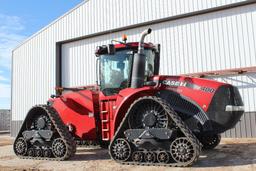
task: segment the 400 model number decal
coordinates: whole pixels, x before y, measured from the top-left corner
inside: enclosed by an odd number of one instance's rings
[[[198,85],[183,81],[167,80],[163,80],[161,83],[168,86],[175,87],[186,87],[199,90],[206,92],[213,93],[215,92],[215,89],[207,87],[199,86]]]

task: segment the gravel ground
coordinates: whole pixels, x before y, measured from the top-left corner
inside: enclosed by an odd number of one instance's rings
[[[202,171],[247,171],[256,170],[256,139],[223,139],[220,145],[216,149],[208,151],[204,151],[200,157],[199,161],[191,167],[187,168],[154,167],[144,166],[137,166],[121,165],[113,161],[109,158],[108,151],[104,149],[92,149],[78,148],[76,156],[67,161],[58,162],[56,161],[50,161],[30,160],[20,159],[14,155],[12,148],[12,139],[5,135],[0,135],[0,170],[6,170],[8,171],[13,170],[22,171],[26,170],[35,171],[39,170],[42,171],[50,171],[54,170],[59,171],[83,171],[88,170],[92,171],[94,170],[113,171],[117,170],[126,171],[126,170],[133,171],[152,171],[150,170],[165,171],[169,170],[172,171],[193,171],[197,170]]]

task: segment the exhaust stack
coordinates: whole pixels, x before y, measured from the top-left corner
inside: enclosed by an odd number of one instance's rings
[[[146,57],[144,53],[144,40],[147,35],[151,33],[152,29],[150,28],[142,32],[138,47],[138,51],[134,56],[132,72],[131,87],[132,88],[138,88],[143,87],[144,83],[145,73],[145,67]]]
[[[150,28],[142,32],[140,40],[138,47],[138,53],[141,54],[139,53],[144,53],[143,50],[144,52],[144,47],[143,43],[144,45],[144,40],[147,35],[151,33],[152,29]]]

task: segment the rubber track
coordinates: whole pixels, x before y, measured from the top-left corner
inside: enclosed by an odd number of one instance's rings
[[[60,158],[40,157],[22,156],[18,155],[20,158],[25,159],[30,159],[43,160],[60,161],[65,160],[75,155],[76,151],[76,143],[73,139],[66,126],[65,126],[56,110],[52,107],[47,105],[37,105],[33,107],[40,107],[44,109],[47,113],[52,123],[62,139],[67,147],[67,150],[66,155]]]
[[[180,117],[170,106],[165,100],[155,96],[145,96],[140,98],[139,98],[132,103],[121,123],[116,132],[113,139],[110,143],[109,148],[109,153],[112,159],[121,164],[128,165],[132,165],[151,166],[160,166],[179,167],[185,167],[190,166],[198,160],[200,152],[201,152],[202,146],[200,142],[197,138],[185,123]],[[125,162],[116,160],[112,157],[110,150],[113,143],[119,136],[121,134],[120,130],[122,130],[122,125],[123,127],[128,118],[130,111],[135,104],[139,101],[144,99],[149,99],[156,101],[162,105],[162,106],[166,111],[169,115],[171,119],[175,122],[176,125],[195,147],[196,155],[196,157],[194,161],[190,163],[189,162],[185,163],[155,163],[137,162],[129,161]]]

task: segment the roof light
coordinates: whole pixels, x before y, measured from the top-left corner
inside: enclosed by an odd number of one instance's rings
[[[123,34],[122,37],[122,42],[123,40],[126,44],[127,39],[127,35],[125,34]]]

